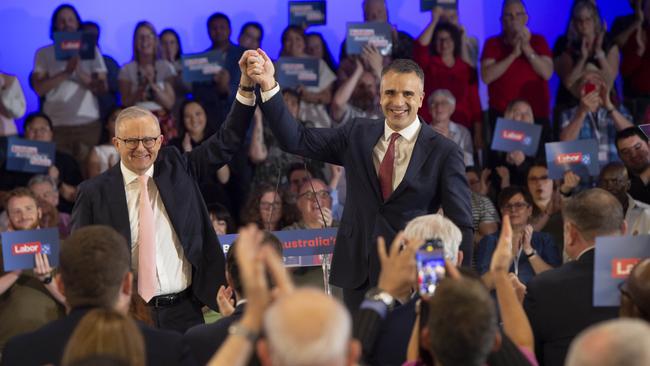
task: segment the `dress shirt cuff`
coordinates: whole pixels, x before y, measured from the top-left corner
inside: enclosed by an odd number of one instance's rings
[[[264,103],[271,99],[276,94],[280,91],[280,88],[279,83],[276,82],[276,85],[271,89],[267,91],[262,91],[261,93],[262,103]]]
[[[236,96],[236,100],[245,105],[250,106],[255,106],[256,98],[255,100],[255,95],[254,92],[252,97],[250,97],[250,98],[243,95],[241,93],[237,92]]]
[[[386,304],[380,301],[375,301],[367,299],[362,302],[360,309],[366,309],[371,310],[375,312],[379,315],[381,319],[385,319],[388,311],[388,308]]]

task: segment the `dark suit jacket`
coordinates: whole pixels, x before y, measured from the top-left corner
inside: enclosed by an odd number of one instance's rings
[[[338,128],[306,128],[294,120],[286,108],[281,95],[278,93],[260,106],[282,148],[291,153],[322,161],[344,166],[346,175],[347,199],[338,232],[333,258],[330,280],[332,284],[348,289],[361,287],[369,278],[371,286],[376,284],[380,268],[376,248],[376,237],[383,236],[389,244],[398,231],[404,228],[407,222],[418,216],[436,212],[441,206],[445,214],[461,229],[463,236],[461,247],[468,266],[472,257],[472,234],[471,195],[466,179],[462,152],[454,142],[436,133],[426,125],[422,125],[404,178],[385,203],[381,195],[379,181],[372,160],[373,149],[384,132],[384,121],[358,118]]]
[[[203,303],[216,310],[216,292],[220,285],[225,285],[225,273],[224,258],[222,250],[209,218],[208,212],[196,182],[207,174],[212,174],[220,167],[229,162],[233,155],[240,147],[254,113],[254,108],[235,102],[221,129],[197,148],[188,153],[181,154],[179,150],[173,147],[165,147],[160,150],[154,166],[154,179],[171,222],[183,248],[185,256],[192,265],[192,292]],[[125,236],[130,246],[132,241],[125,190],[120,165],[117,164],[106,172],[81,184],[79,190],[72,216],[73,230],[88,225],[109,225]]]
[[[245,308],[245,303],[236,307],[234,313],[227,317],[222,318],[214,323],[194,326],[187,331],[185,335],[185,340],[189,347],[194,357],[200,365],[207,364],[210,359],[221,346],[228,336],[228,330],[231,325],[242,318]],[[257,358],[254,354],[249,365],[260,365]]]
[[[594,250],[592,249],[582,255],[577,261],[569,262],[558,268],[537,275],[529,282],[524,302],[524,306],[532,327],[536,343],[535,349],[540,365],[563,365],[570,343],[577,334],[592,324],[618,316],[618,308],[612,307],[593,307],[594,257]]]
[[[47,364],[59,365],[63,356],[65,347],[74,330],[81,319],[92,308],[79,308],[72,310],[68,316],[50,323],[33,332],[23,334],[10,339],[3,351],[1,365],[6,366],[39,366]],[[144,339],[145,344],[147,365],[170,365],[195,365],[196,363],[181,335],[174,332],[155,329],[142,324],[138,323]]]

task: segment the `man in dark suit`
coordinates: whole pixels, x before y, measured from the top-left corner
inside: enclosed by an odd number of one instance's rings
[[[73,229],[92,224],[110,225],[127,238],[132,254],[132,269],[137,270],[138,292],[151,307],[152,315],[157,326],[184,332],[191,326],[203,323],[201,308],[203,303],[216,310],[216,292],[219,285],[224,284],[224,258],[196,181],[207,174],[212,174],[229,161],[242,144],[255,109],[236,100],[228,117],[220,129],[199,147],[185,154],[172,147],[161,148],[163,138],[156,117],[148,111],[135,107],[127,108],[118,115],[116,122],[116,133],[113,142],[120,154],[121,162],[101,175],[81,184],[72,217]],[[252,96],[252,80],[242,75],[238,100],[245,94]],[[246,55],[239,62],[244,66]]]
[[[237,253],[236,248],[236,241],[230,248],[226,256],[226,278],[230,289],[234,293],[235,306],[232,313],[211,324],[198,325],[189,329],[185,334],[185,338],[197,362],[202,365],[207,363],[227,338],[230,326],[237,322],[242,318],[246,304],[246,299],[242,284],[240,280],[240,272],[236,258]],[[277,237],[269,232],[264,232],[263,236],[262,245],[269,245],[277,252],[279,256],[282,256],[282,244]],[[259,360],[255,354],[249,363],[255,365],[259,365]],[[220,302],[220,311],[224,316],[229,313],[222,308],[222,302]],[[220,289],[220,296],[222,292]]]
[[[625,235],[627,229],[621,204],[614,196],[602,189],[594,188],[580,193],[566,202],[563,209],[564,225],[564,248],[571,261],[558,268],[537,275],[529,282],[524,302],[524,306],[532,327],[536,344],[535,349],[540,365],[563,365],[571,341],[579,333],[592,324],[619,316],[617,307],[593,307],[594,263],[594,249],[596,237]]]
[[[274,77],[274,65],[263,50],[258,50],[259,56],[248,64],[247,73],[262,88],[261,108],[281,146],[287,152],[345,167],[348,194],[337,237],[337,243],[333,256],[330,283],[343,288],[345,302],[349,309],[355,310],[361,302],[367,289],[376,285],[380,268],[376,248],[376,237],[383,236],[389,244],[395,235],[412,218],[443,209],[444,213],[460,228],[463,234],[462,248],[467,266],[472,256],[472,225],[470,192],[464,173],[463,155],[456,144],[435,132],[419,120],[417,112],[422,104],[424,76],[421,68],[412,61],[401,59],[394,61],[381,72],[380,103],[386,120],[355,119],[340,128],[320,129],[305,128],[294,120],[284,104]]]
[[[128,313],[132,295],[133,275],[130,269],[130,254],[125,239],[112,228],[104,226],[92,226],[75,231],[61,246],[59,272],[55,279],[56,285],[66,298],[66,304],[70,309],[68,316],[50,323],[35,331],[14,337],[7,344],[3,352],[1,364],[5,366],[19,365],[23,366],[51,364],[56,365],[60,364],[66,344],[82,317],[92,309],[100,307],[111,308],[124,314]],[[147,365],[194,365],[195,362],[181,336],[174,332],[158,330],[139,323],[139,327],[145,340]]]

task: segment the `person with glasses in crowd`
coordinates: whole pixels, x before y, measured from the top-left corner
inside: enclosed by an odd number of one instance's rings
[[[517,186],[511,186],[502,190],[498,199],[498,205],[502,215],[509,215],[512,227],[513,238],[512,243],[512,253],[514,260],[510,270],[523,284],[527,284],[534,276],[558,266],[563,262],[550,234],[534,231],[529,222],[532,215],[534,202],[530,194],[522,188]],[[483,238],[479,244],[477,255],[477,269],[486,285],[490,288],[494,288],[494,284],[489,271],[491,259],[497,244],[500,231]]]
[[[246,224],[253,223],[266,231],[276,231],[284,227],[294,223],[293,205],[289,204],[288,199],[288,193],[282,188],[276,190],[276,186],[271,184],[259,184],[251,194],[243,212],[242,222]]]

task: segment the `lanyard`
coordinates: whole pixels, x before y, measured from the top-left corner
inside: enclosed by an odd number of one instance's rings
[[[518,277],[519,269],[519,262],[521,255],[523,251],[523,247],[524,246],[520,245],[518,252],[516,256],[513,264],[514,266],[514,272],[517,277]]]

